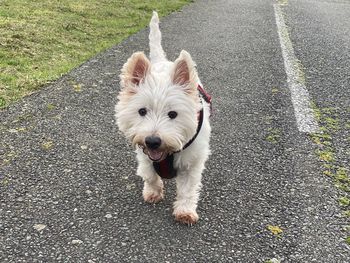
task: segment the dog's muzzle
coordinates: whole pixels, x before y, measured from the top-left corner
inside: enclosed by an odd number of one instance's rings
[[[145,139],[145,145],[139,145],[139,146],[148,157],[154,162],[159,162],[166,158],[167,154],[167,153],[168,152],[163,149],[161,149],[162,142],[160,138],[161,137],[153,136],[147,136]]]

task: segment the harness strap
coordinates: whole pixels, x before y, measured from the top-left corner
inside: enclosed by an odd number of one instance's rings
[[[202,97],[210,106],[210,117],[212,114],[212,96],[206,92],[200,84],[198,84],[197,88],[199,92]]]
[[[204,99],[205,101],[211,105],[212,103],[212,96],[207,93],[199,83],[197,87],[197,88],[200,94]]]
[[[203,123],[203,119],[204,113],[203,108],[202,108],[199,113],[199,117],[198,122],[196,133],[192,138],[191,140],[187,142],[185,146],[180,150],[175,153],[177,153],[185,149],[191,145],[198,135],[201,129]]]
[[[167,157],[163,160],[160,162],[153,162],[153,166],[158,175],[162,177],[162,178],[171,179],[177,176],[177,171],[173,166],[174,155],[172,153],[171,155],[167,155]]]

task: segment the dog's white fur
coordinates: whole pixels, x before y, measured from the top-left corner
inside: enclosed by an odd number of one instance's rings
[[[143,196],[145,201],[153,203],[162,200],[164,196],[162,180],[155,171],[151,160],[140,147],[147,148],[145,144],[145,138],[154,134],[162,139],[161,150],[168,153],[174,153],[174,166],[177,170],[176,184],[177,194],[173,213],[176,220],[186,224],[197,223],[198,215],[196,211],[203,169],[210,152],[209,147],[209,140],[211,129],[209,122],[210,109],[208,104],[199,97],[197,86],[200,82],[194,63],[189,53],[181,50],[180,56],[173,63],[167,60],[161,44],[161,33],[159,29],[159,21],[157,13],[153,12],[150,27],[149,41],[150,49],[150,62],[142,52],[135,52],[124,65],[120,76],[122,89],[119,94],[116,109],[116,117],[119,128],[132,143],[136,149],[138,164],[137,174],[143,178],[144,182]],[[196,133],[198,122],[197,115],[201,108],[204,108],[204,117],[202,127],[197,137],[189,147],[181,151],[184,146]],[[179,115],[174,119],[169,119],[168,111],[175,111]],[[147,111],[146,116],[140,116],[138,110],[144,107]]]

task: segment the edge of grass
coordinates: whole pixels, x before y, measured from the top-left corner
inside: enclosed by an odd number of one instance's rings
[[[40,1],[20,0],[2,0],[0,14],[0,109],[4,108],[24,97],[40,89],[83,63],[97,54],[119,43],[129,36],[137,32],[148,25],[153,10],[157,10],[161,17],[179,10],[185,5],[194,1],[190,0],[154,0],[144,1],[140,0],[106,1],[92,0],[88,1],[80,0],[72,1],[66,0],[58,1],[44,0]]]

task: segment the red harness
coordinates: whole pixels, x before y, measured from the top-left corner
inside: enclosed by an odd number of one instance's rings
[[[212,96],[206,92],[200,84],[198,84],[197,88],[199,92],[202,97],[210,106],[210,111],[211,109],[210,113],[212,113]]]
[[[170,154],[163,160],[159,162],[153,162],[153,166],[158,175],[163,178],[170,179],[174,178],[177,174],[177,170],[175,169],[173,164],[174,158],[174,154]],[[198,114],[198,122],[197,129],[196,133],[189,142],[187,142],[185,146],[180,150],[177,153],[183,150],[184,150],[191,145],[198,135],[201,129],[203,123],[204,113],[203,107]],[[210,117],[212,113],[212,97],[198,84],[197,88],[201,97],[210,105]]]

